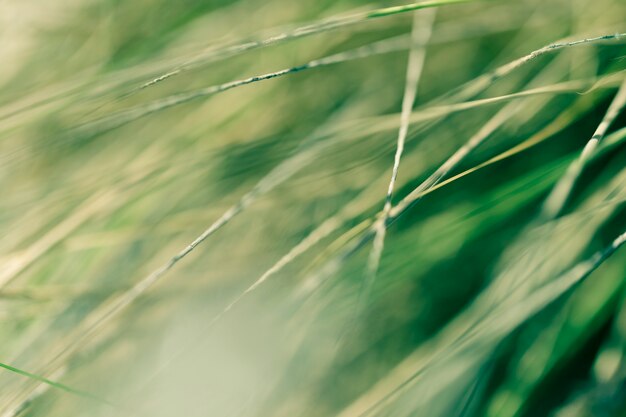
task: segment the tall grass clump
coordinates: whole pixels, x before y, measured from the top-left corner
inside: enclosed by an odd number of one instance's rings
[[[440,0],[393,2],[251,0],[5,1],[0,8],[2,20],[0,82],[0,417],[27,416],[291,416],[617,417],[626,415],[626,251],[620,249],[626,239],[626,5],[620,0]]]

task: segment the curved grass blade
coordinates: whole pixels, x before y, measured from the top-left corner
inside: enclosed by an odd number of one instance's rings
[[[198,99],[206,97],[249,84],[303,71],[352,59],[367,56],[368,52],[364,53],[362,49],[347,55],[339,54],[316,60],[297,66],[212,86],[197,90],[181,93],[116,112],[85,124],[76,128],[72,133],[79,136],[92,136],[118,128],[126,124],[158,112]],[[559,42],[548,45],[498,68],[491,72],[482,75],[462,86],[453,96],[455,101],[462,101],[474,96],[483,91],[498,79],[503,77],[521,66],[530,62],[547,53],[568,47],[611,40],[620,41],[626,34],[622,33],[566,42]]]
[[[228,47],[215,51],[210,55],[201,60],[204,63],[213,62],[256,49],[311,35],[317,34],[336,29],[349,26],[369,20],[417,10],[432,8],[453,4],[474,2],[477,0],[433,0],[408,4],[403,6],[384,8],[370,11],[351,14],[343,17],[333,17],[322,21],[297,28],[290,31],[267,38],[262,40],[252,41],[241,44]],[[189,68],[194,61],[192,61],[177,67],[141,85],[138,89],[144,89],[172,77],[178,75]]]
[[[42,383],[65,392],[111,406],[116,406],[113,403],[92,393],[78,389],[44,377],[15,367],[4,363],[0,362],[0,367],[14,373]]]

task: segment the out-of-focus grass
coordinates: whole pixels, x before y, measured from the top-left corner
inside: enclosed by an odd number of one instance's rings
[[[620,112],[580,172],[562,210],[541,215],[546,200],[603,120],[625,76],[626,6],[619,0],[430,2],[416,5],[347,1],[95,1],[23,2],[8,0],[1,5],[0,75],[0,361],[8,366],[0,374],[0,416],[411,416],[621,416],[626,408],[625,371],[624,255],[614,240],[624,232],[626,116]],[[413,17],[426,4],[437,8],[406,141],[388,213],[381,217],[396,148]],[[386,223],[380,265],[367,269],[375,229]]]

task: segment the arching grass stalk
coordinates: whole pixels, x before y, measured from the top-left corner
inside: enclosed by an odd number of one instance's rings
[[[260,40],[255,40],[213,51],[210,55],[203,58],[204,63],[213,62],[259,48],[284,42],[349,26],[369,20],[380,18],[413,11],[461,3],[475,2],[478,0],[433,0],[431,1],[418,2],[396,7],[383,8],[370,11],[355,13],[344,16],[332,17],[325,20],[300,27],[284,33]],[[143,89],[180,74],[190,67],[195,62],[192,60],[169,71],[141,85],[138,89]]]
[[[372,49],[364,47],[350,52],[337,54],[325,58],[317,59],[301,65],[208,87],[187,92],[177,94],[116,112],[95,120],[86,123],[74,129],[70,134],[81,136],[91,136],[112,130],[139,119],[194,100],[210,96],[235,88],[323,66],[372,55]],[[541,48],[496,69],[482,75],[460,87],[451,99],[455,101],[463,101],[478,94],[494,83],[498,79],[503,77],[521,66],[530,62],[547,53],[569,47],[612,40],[619,41],[626,37],[626,33],[620,33],[573,41],[554,43]],[[391,51],[388,45],[383,44],[373,53],[382,53]]]

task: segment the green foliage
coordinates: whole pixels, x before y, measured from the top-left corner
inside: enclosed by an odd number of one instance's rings
[[[0,416],[414,416],[623,416],[626,409],[626,313],[623,282],[626,185],[625,4],[620,0],[525,0],[517,2],[450,0],[366,5],[352,0],[295,2],[280,0],[29,2],[9,0],[2,7],[3,22],[0,109],[0,337]]]

